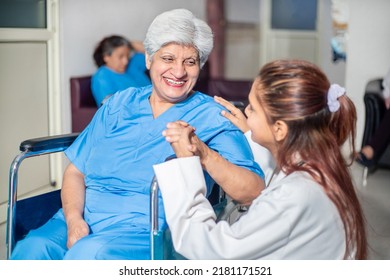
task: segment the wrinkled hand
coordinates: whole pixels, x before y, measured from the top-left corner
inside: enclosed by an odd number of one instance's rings
[[[195,133],[195,128],[191,126],[187,123],[183,121],[175,121],[167,124],[167,130],[163,131],[163,135],[166,139],[171,145],[174,150],[176,155],[178,158],[182,157],[199,156],[202,164],[207,160],[210,150],[207,145],[198,138]]]
[[[170,143],[175,153],[178,158],[183,157],[189,157],[194,155],[192,146],[191,139],[194,135],[195,128],[194,128],[187,123],[179,120],[180,121],[172,122],[167,124],[167,129],[162,132],[163,136],[165,137],[166,141]]]
[[[75,219],[69,222],[68,223],[68,236],[67,245],[68,249],[72,247],[75,243],[83,237],[88,235],[89,233],[89,227],[85,220],[81,219]]]
[[[228,119],[238,128],[244,133],[245,133],[250,130],[247,124],[247,119],[243,112],[232,104],[223,98],[218,96],[214,96],[214,100],[218,103],[225,107],[228,111],[222,111],[221,114]]]

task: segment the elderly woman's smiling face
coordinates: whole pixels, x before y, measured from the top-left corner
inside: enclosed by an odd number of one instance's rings
[[[156,98],[161,102],[172,103],[176,103],[186,99],[191,92],[197,81],[200,70],[199,57],[198,52],[193,46],[184,46],[177,44],[171,43],[160,48],[154,55],[151,62],[147,55],[146,59],[147,68],[150,70],[150,75],[153,86],[152,98]]]

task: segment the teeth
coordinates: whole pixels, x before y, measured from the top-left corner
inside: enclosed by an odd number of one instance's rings
[[[184,84],[184,81],[175,81],[171,79],[167,78],[165,79],[170,83],[177,85]]]

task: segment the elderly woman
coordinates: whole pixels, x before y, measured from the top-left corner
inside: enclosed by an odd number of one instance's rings
[[[149,212],[150,183],[154,174],[152,165],[163,162],[175,152],[165,140],[163,133],[168,123],[180,120],[197,127],[197,135],[207,146],[205,152],[210,156],[203,163],[209,192],[211,191],[212,179],[225,189],[228,195],[243,203],[250,203],[261,192],[263,185],[261,168],[254,161],[249,145],[244,136],[239,130],[220,114],[222,107],[209,96],[192,90],[197,80],[201,67],[206,61],[213,45],[212,32],[206,23],[196,18],[187,10],[180,9],[166,12],[156,17],[149,28],[144,43],[146,51],[146,65],[150,72],[152,85],[139,88],[129,88],[110,97],[98,111],[89,125],[66,151],[66,155],[71,162],[65,171],[62,189],[62,200],[63,208],[47,223],[37,230],[30,232],[26,238],[17,244],[12,255],[14,259],[150,259]],[[164,208],[161,202],[159,209],[160,226],[166,227]],[[226,172],[218,172],[222,167]]]

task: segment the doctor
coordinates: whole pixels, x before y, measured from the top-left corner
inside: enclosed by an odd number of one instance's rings
[[[268,150],[268,156],[258,158],[260,165],[266,174],[266,187],[252,203],[247,214],[231,225],[225,221],[217,222],[212,208],[205,197],[206,190],[202,167],[210,158],[207,147],[196,136],[196,129],[181,121],[169,124],[163,134],[174,149],[178,158],[154,167],[163,197],[167,220],[175,248],[180,254],[190,259],[365,259],[367,255],[365,227],[361,207],[340,148],[346,140],[354,141],[356,114],[354,104],[345,94],[345,90],[337,85],[331,85],[323,72],[314,65],[304,61],[281,60],[272,62],[264,66],[255,80],[249,95],[249,104],[245,111],[248,117],[247,124],[252,134],[250,138]],[[245,121],[232,107],[230,113],[222,113],[235,123]],[[269,164],[275,161],[275,168]]]

